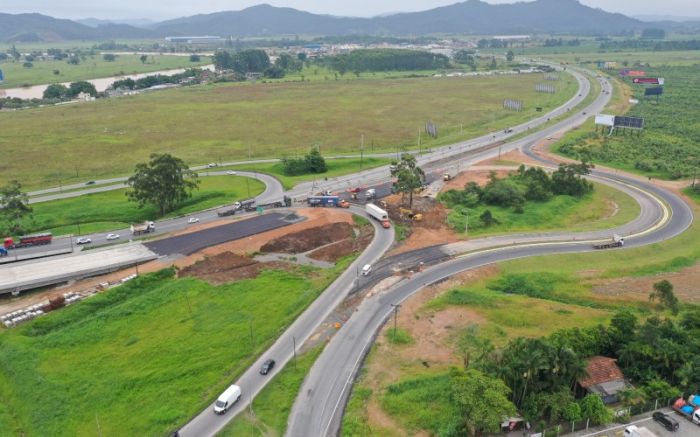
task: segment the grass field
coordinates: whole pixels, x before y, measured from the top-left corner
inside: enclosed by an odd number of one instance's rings
[[[51,231],[55,235],[74,234],[78,235],[111,230],[127,227],[131,224],[155,219],[158,215],[157,207],[149,206],[139,209],[136,203],[129,201],[125,194],[127,189],[122,189],[78,197],[33,204],[34,225],[27,232],[42,231]],[[200,189],[193,192],[192,198],[188,199],[176,210],[167,215],[176,216],[231,203],[248,197],[248,186],[250,190],[250,197],[255,196],[264,191],[264,184],[258,180],[236,176],[209,176],[200,178]]]
[[[255,436],[266,437],[282,437],[286,430],[288,417],[300,388],[307,374],[322,351],[322,347],[318,346],[298,356],[297,363],[289,362],[285,367],[260,393],[254,400],[252,410],[248,409],[236,418],[216,436],[220,437]]]
[[[24,59],[16,62],[12,61],[0,62],[0,67],[5,75],[5,81],[0,85],[0,89],[63,82],[69,82],[128,74],[141,73],[170,69],[187,68],[211,63],[210,58],[202,57],[200,62],[196,63],[190,62],[188,57],[162,55],[149,56],[145,64],[140,61],[140,55],[118,55],[114,62],[106,62],[101,54],[87,57],[77,65],[68,64],[66,60],[34,60],[32,69],[23,67]],[[59,70],[59,75],[54,74],[54,70]]]
[[[468,235],[472,237],[478,236],[499,235],[537,230],[566,230],[570,232],[578,232],[612,228],[630,222],[640,214],[639,204],[626,194],[607,186],[596,183],[594,192],[581,198],[569,196],[555,196],[548,202],[529,202],[525,205],[523,214],[514,213],[513,208],[486,205],[482,205],[469,209],[468,217],[457,210],[451,212],[448,217],[448,225],[462,233],[468,223]],[[478,218],[487,210],[491,211],[493,215],[500,223],[486,228]]]
[[[281,163],[262,163],[254,165],[238,165],[229,167],[235,170],[255,171],[272,175],[279,179],[285,189],[290,189],[299,183],[308,181],[330,179],[381,166],[390,164],[393,159],[385,158],[364,158],[361,163],[359,158],[345,158],[341,159],[326,159],[328,171],[322,174],[310,174],[295,176],[285,176]]]
[[[166,435],[202,409],[251,364],[319,293],[348,265],[349,259],[344,259],[333,269],[323,271],[299,266],[290,272],[268,271],[251,280],[243,280],[216,287],[195,279],[170,279],[167,270],[141,278],[13,330],[0,330],[0,396],[3,400],[0,407],[0,427],[2,435],[51,436],[132,435]]]
[[[77,105],[0,113],[0,122],[3,126],[0,148],[3,152],[0,182],[18,179],[29,189],[81,181],[128,173],[136,163],[145,161],[151,152],[170,152],[193,165],[216,161],[241,160],[306,153],[311,146],[320,145],[324,154],[359,152],[361,135],[364,135],[365,151],[389,151],[416,146],[418,133],[429,119],[438,124],[441,137],[435,141],[422,138],[425,147],[448,143],[512,125],[534,117],[536,105],[548,110],[568,100],[575,92],[576,82],[570,77],[558,84],[560,91],[554,95],[535,93],[534,85],[542,81],[542,75],[501,76],[502,77],[390,79],[222,85],[193,87]],[[503,111],[503,98],[516,98],[525,101],[526,110],[519,113]],[[33,162],[45,163],[38,167]]]

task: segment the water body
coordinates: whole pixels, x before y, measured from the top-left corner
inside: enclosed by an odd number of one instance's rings
[[[187,69],[173,69],[169,70],[165,70],[145,73],[116,76],[87,80],[95,86],[98,92],[104,92],[114,81],[130,78],[135,80],[146,77],[157,75],[173,75],[183,73]],[[45,90],[51,84],[44,84],[26,87],[22,87],[5,89],[0,89],[0,98],[8,97],[12,98],[29,99],[36,98],[41,99]],[[198,67],[207,70],[214,71],[214,65],[211,64]],[[62,84],[68,86],[71,82],[66,82]]]

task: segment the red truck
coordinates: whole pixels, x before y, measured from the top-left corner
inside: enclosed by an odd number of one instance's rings
[[[5,238],[3,246],[6,249],[12,249],[36,246],[41,245],[46,245],[51,243],[53,237],[51,233],[40,233],[42,234],[37,234],[25,236],[22,236],[15,240],[12,238]]]

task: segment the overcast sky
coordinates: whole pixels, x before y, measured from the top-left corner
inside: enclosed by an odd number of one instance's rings
[[[99,0],[0,0],[0,12],[10,13],[37,12],[61,18],[85,18],[90,17],[120,19],[146,18],[154,20],[160,20],[189,15],[227,10],[236,10],[262,3],[267,3],[277,6],[286,6],[316,13],[350,16],[370,16],[395,12],[424,10],[453,3],[457,0],[280,0]],[[629,15],[645,15],[652,14],[697,17],[700,13],[698,6],[699,0],[581,0],[583,4]],[[486,0],[490,3],[512,3],[514,0]]]

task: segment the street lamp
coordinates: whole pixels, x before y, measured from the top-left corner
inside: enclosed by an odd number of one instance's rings
[[[389,304],[393,307],[394,315],[394,322],[393,337],[393,341],[396,342],[397,322],[397,315],[398,311],[401,306],[401,304]]]

